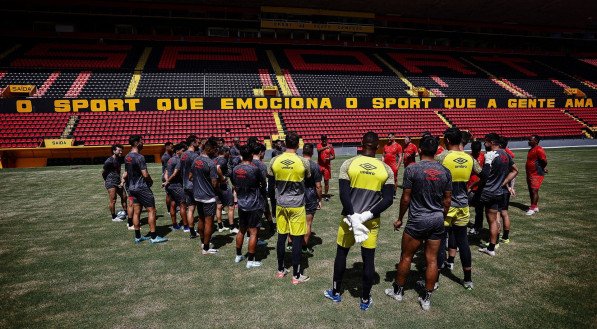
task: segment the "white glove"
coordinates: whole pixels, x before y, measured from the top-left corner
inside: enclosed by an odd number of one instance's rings
[[[343,218],[343,222],[344,222],[348,225],[349,229],[349,231],[352,231],[351,215],[347,215],[347,216]]]
[[[348,217],[351,223],[350,227],[351,226],[353,230],[353,231],[360,226],[363,226],[361,222],[361,214],[356,213]]]
[[[360,215],[360,219],[361,223],[363,223],[369,220],[373,219],[373,213],[369,211],[366,211],[361,214]]]
[[[355,239],[356,244],[357,243],[361,243],[367,240],[368,239],[368,235],[366,234],[356,234],[354,235]]]
[[[368,239],[368,233],[370,232],[368,228],[362,224],[358,224],[357,226],[353,227],[353,229],[355,240],[356,243],[360,243]]]
[[[353,231],[355,235],[360,234],[362,234],[367,235],[370,231],[367,227],[362,224],[356,225],[358,226],[353,227]]]
[[[361,214],[355,214],[350,217],[350,218],[352,229],[354,234],[355,240],[358,244],[368,239],[368,233],[370,232],[368,228],[362,224],[361,219],[362,221],[363,215]]]
[[[369,229],[360,222],[360,214],[352,214],[354,215],[349,215],[342,220],[347,224],[349,228],[353,233],[355,238],[355,242],[360,243],[368,239]],[[354,222],[354,227],[353,225]]]

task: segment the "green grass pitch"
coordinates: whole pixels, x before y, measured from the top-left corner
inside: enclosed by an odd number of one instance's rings
[[[288,278],[276,280],[275,236],[257,255],[264,261],[261,268],[249,270],[234,261],[235,249],[232,236],[216,232],[213,242],[221,248],[217,256],[201,256],[198,243],[180,231],[168,233],[169,243],[133,245],[133,231],[127,231],[125,223],[111,223],[99,166],[0,170],[0,328],[26,327],[207,328],[251,327],[348,328],[392,328],[403,327],[426,328],[597,328],[597,224],[597,180],[594,172],[597,168],[597,153],[591,148],[547,150],[550,170],[541,191],[540,212],[532,217],[525,216],[528,195],[524,178],[525,151],[516,152],[516,161],[521,170],[516,187],[518,194],[511,204],[512,227],[510,244],[501,246],[495,258],[480,254],[472,240],[474,291],[465,291],[457,281],[463,277],[458,257],[453,276],[441,276],[439,290],[433,295],[431,312],[423,312],[416,301],[417,294],[411,284],[421,276],[422,267],[413,265],[406,300],[400,304],[383,295],[383,290],[390,286],[399,257],[401,233],[393,232],[391,222],[398,214],[398,202],[382,215],[382,227],[376,255],[377,281],[372,290],[374,306],[365,313],[358,309],[362,264],[359,248],[353,248],[348,258],[342,303],[335,304],[323,298],[323,291],[331,286],[337,227],[341,215],[336,176],[343,159],[335,159],[331,192],[334,196],[316,215],[314,223],[314,255],[305,260],[305,273],[312,279],[304,285],[293,286]],[[171,220],[165,216],[164,191],[155,185],[159,228],[165,232]],[[150,172],[157,182],[160,169],[159,165],[150,165]]]

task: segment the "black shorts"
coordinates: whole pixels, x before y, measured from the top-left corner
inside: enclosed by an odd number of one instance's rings
[[[409,218],[404,231],[406,233],[415,239],[420,240],[441,240],[445,233],[443,213],[438,214],[440,215],[430,215],[426,218],[416,219]]]
[[[111,179],[107,179],[105,182],[105,188],[108,189],[114,188],[118,189],[119,187],[120,181],[115,180]]]
[[[184,194],[185,196],[184,201],[187,206],[192,205],[196,205],[197,202],[196,202],[194,198],[193,192],[192,190],[184,189]]]
[[[470,193],[468,193],[469,206],[476,206],[481,204],[480,199],[481,195],[481,191],[479,190],[475,191],[471,191]]]
[[[501,207],[500,211],[501,210],[507,210],[509,209],[509,205],[511,194],[508,192],[507,192],[503,195]]]
[[[313,215],[316,213],[318,205],[319,205],[318,202],[312,203],[314,202],[307,202],[305,205],[306,210],[306,214],[309,215]]]
[[[245,211],[239,209],[238,214],[239,212],[239,226],[244,229],[245,228],[257,228],[261,226],[261,219],[263,214],[263,210]]]
[[[216,198],[216,202],[217,204],[221,204],[224,206],[233,206],[234,204],[234,199],[233,195],[232,190],[228,188],[228,189],[221,191],[221,195],[220,193]]]
[[[204,217],[211,216],[211,217],[215,216],[216,212],[216,202],[212,202],[206,203],[198,201],[194,201],[196,205],[199,217]]]
[[[132,197],[133,204],[139,204],[144,207],[147,208],[155,208],[155,201],[154,196],[152,192],[149,188],[144,188],[146,189],[134,190],[136,191],[130,190],[129,191],[131,199]]]
[[[488,197],[484,198],[482,196],[481,201],[482,203],[485,208],[486,209],[490,209],[494,210],[501,211],[504,204],[504,199],[505,199],[504,195],[499,195],[497,196]]]
[[[183,203],[186,204],[186,200],[184,191],[181,184],[168,184],[166,188],[166,192],[168,196],[170,196],[171,200],[175,202],[176,206],[181,206],[179,205]]]

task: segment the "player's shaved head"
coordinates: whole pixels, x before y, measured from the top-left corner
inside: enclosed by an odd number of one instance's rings
[[[377,150],[379,143],[379,137],[377,133],[370,131],[363,135],[362,142],[363,149],[364,153],[368,153],[370,155],[371,152],[375,153]]]
[[[447,143],[451,145],[459,145],[462,141],[462,135],[461,131],[457,128],[456,127],[453,127],[446,129],[444,133],[444,138]]]

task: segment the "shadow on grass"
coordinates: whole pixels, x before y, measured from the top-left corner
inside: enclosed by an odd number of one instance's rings
[[[217,232],[216,230],[213,235],[212,233],[211,239],[211,243],[213,243],[215,249],[219,249],[226,245],[235,241],[235,238],[236,234],[228,234],[224,235],[220,234],[216,234]]]
[[[529,206],[523,204],[518,202],[510,202],[509,205],[513,207],[517,208],[523,211],[527,211],[529,208]]]
[[[160,236],[164,237],[171,233],[172,232],[171,228],[169,224],[164,225],[160,225],[156,224],[156,232],[158,236]],[[145,217],[140,219],[140,225],[143,229],[144,226],[148,231],[149,229],[148,220],[148,219],[149,218]],[[149,235],[149,231],[146,234]]]
[[[363,262],[354,262],[352,268],[347,268],[344,274],[343,281],[343,286],[342,291],[347,291],[354,297],[361,297],[362,293],[362,284],[363,266]],[[376,271],[374,274],[373,286],[374,286],[380,283],[380,276]]]
[[[158,236],[160,236],[164,237],[171,233],[172,231],[169,225],[159,225],[161,226],[156,226],[156,232]]]
[[[311,254],[302,254],[301,252],[300,271],[302,273],[303,273],[305,269],[309,269],[309,258],[313,257],[313,255]],[[291,251],[285,250],[284,263],[284,267],[289,269],[292,273],[292,253]],[[273,250],[277,249],[275,248],[277,247],[272,247],[267,249]]]
[[[410,271],[408,276],[404,287],[405,291],[412,289],[421,294],[421,290],[416,283],[421,279],[425,280],[426,261],[424,251],[425,246],[424,243],[414,255],[412,263],[415,268]],[[385,281],[392,283],[395,281],[397,273],[398,263],[395,264],[396,270],[386,272]]]
[[[485,228],[481,228],[479,234],[472,235],[468,235],[469,245],[472,246],[481,246],[481,242],[484,241],[489,241],[490,235],[489,229]]]
[[[311,237],[310,235],[308,247],[312,249],[316,246],[322,245],[323,241],[320,237],[319,238],[315,232],[311,232]]]

